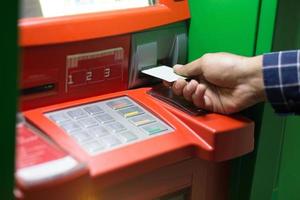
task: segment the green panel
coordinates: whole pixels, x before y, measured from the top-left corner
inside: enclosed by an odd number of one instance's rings
[[[300,1],[298,0],[279,0],[278,13],[278,14],[275,33],[275,39],[273,47],[273,51],[282,50],[299,49],[300,47]]]
[[[231,52],[244,55],[253,55],[256,36],[256,26],[259,3],[259,0],[245,0],[241,1],[231,0],[189,0],[191,15],[189,38],[189,60],[194,60],[205,53],[222,51]]]
[[[300,142],[300,116],[289,116],[286,121],[286,125],[284,135],[284,141],[282,147],[280,167],[278,171],[278,179],[274,186],[274,191],[273,195],[274,199],[279,200],[299,200],[300,198],[299,187],[300,189],[300,158],[299,154]],[[296,49],[300,49],[300,0],[280,0],[279,2],[277,22],[276,25],[275,38],[273,47],[274,51],[283,50]]]
[[[266,104],[264,108],[264,113],[261,122],[261,127],[259,132],[256,136],[256,149],[255,151],[256,157],[254,161],[255,163],[252,181],[250,199],[253,200],[267,200],[271,199],[273,190],[273,186],[276,181],[277,173],[280,159],[281,147],[283,139],[283,134],[285,123],[285,118],[276,115],[270,105]]]
[[[258,33],[256,48],[256,55],[259,55],[271,51],[271,49],[273,41],[274,30],[277,11],[277,8],[278,0],[262,0],[260,11],[260,16],[259,20]]]
[[[298,116],[296,117],[288,117],[286,124],[286,128],[282,154],[281,164],[279,173],[278,192],[278,200],[300,200],[300,195],[299,191],[300,187],[300,150],[299,152],[300,146],[300,117]]]
[[[263,111],[263,115],[260,123],[261,125],[259,134],[256,135],[256,150],[255,152],[256,156],[254,160],[255,164],[253,173],[250,197],[251,200],[263,200],[272,199],[273,191],[273,187],[276,182],[277,172],[280,160],[280,156],[283,137],[283,133],[285,125],[285,118],[276,115],[270,105],[266,104]],[[258,55],[266,52],[270,52],[272,48],[274,29],[277,11],[277,0],[262,0],[261,4],[256,49],[256,54]]]
[[[249,56],[271,51],[273,34],[277,5],[277,0],[251,0],[245,1],[223,0],[190,0],[191,18],[189,33],[189,60],[193,60],[208,52],[226,51]],[[245,200],[249,199],[258,200],[266,200],[271,198],[272,194],[274,181],[276,180],[277,170],[276,165],[278,164],[280,156],[280,148],[282,140],[282,135],[285,123],[284,118],[277,116],[269,105],[260,104],[244,112],[244,114],[253,119],[256,125],[255,130],[255,151],[241,158],[237,159],[232,162],[232,168],[231,199],[240,200]]]
[[[0,89],[1,93],[0,104],[0,150],[1,154],[0,175],[0,199],[6,200],[13,199],[12,193],[13,189],[14,154],[15,146],[15,136],[14,129],[15,131],[16,101],[16,94],[17,60],[17,15],[18,9],[17,4],[17,0],[12,0],[4,2],[1,8],[0,16],[2,29],[0,38],[1,48],[0,58],[1,62],[0,67]]]

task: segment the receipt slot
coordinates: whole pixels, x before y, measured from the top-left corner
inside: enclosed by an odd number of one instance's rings
[[[20,101],[22,118],[18,124],[17,146],[16,187],[15,194],[17,199],[140,199],[193,199],[214,200],[227,199],[229,184],[230,160],[252,151],[254,123],[240,116],[226,116],[207,112],[192,114],[183,109],[172,105],[152,93],[159,87],[158,81],[138,73],[142,70],[162,64],[170,65],[187,62],[187,20],[189,16],[188,1],[150,1],[146,4],[126,7],[122,3],[131,1],[106,1],[118,6],[118,10],[101,10],[86,14],[76,13],[76,9],[56,12],[52,11],[46,12],[50,17],[27,18],[20,21],[20,43],[22,50],[21,97]],[[85,5],[94,2],[85,0],[84,9],[90,11],[93,6]]]

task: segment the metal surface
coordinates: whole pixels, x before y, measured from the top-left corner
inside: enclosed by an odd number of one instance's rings
[[[155,80],[157,83],[157,79],[150,78],[140,73],[141,70],[160,65],[165,65],[172,66],[177,63],[186,64],[187,46],[187,31],[186,22],[180,22],[173,24],[169,25],[143,32],[135,33],[132,35],[131,50],[131,61],[129,71],[129,88],[134,88],[142,86],[146,84],[153,83]]]

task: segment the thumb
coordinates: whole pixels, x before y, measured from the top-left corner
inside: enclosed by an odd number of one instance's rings
[[[176,74],[182,75],[188,77],[200,75],[202,74],[201,63],[199,61],[201,60],[198,60],[194,61],[185,65],[180,65],[178,64],[173,67]]]

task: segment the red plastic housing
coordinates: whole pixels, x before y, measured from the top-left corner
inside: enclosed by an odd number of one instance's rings
[[[118,35],[131,33],[169,24],[172,23],[185,20],[190,18],[190,14],[188,4],[188,0],[158,0],[155,5],[147,7],[121,10],[95,13],[59,17],[45,18],[28,18],[20,20],[19,26],[20,28],[20,45],[25,46],[53,44],[77,41],[114,36]]]
[[[45,133],[67,152],[80,161],[89,163],[90,174],[93,176],[100,176],[109,174],[113,176],[119,172],[132,167],[136,168],[135,174],[139,174],[143,171],[173,163],[195,155],[202,159],[216,161],[224,161],[247,153],[253,150],[253,134],[254,126],[253,122],[243,118],[235,118],[214,114],[209,114],[195,118],[180,112],[173,108],[167,106],[153,97],[147,94],[148,88],[126,91],[67,102],[24,112],[24,115],[27,120]],[[150,111],[158,116],[174,128],[174,132],[156,137],[94,156],[90,156],[77,145],[75,141],[66,134],[56,125],[44,116],[44,113],[83,104],[112,98],[119,96],[128,96],[138,102]],[[158,144],[160,148],[155,148]],[[128,174],[125,176],[131,176],[132,174]],[[110,179],[109,182],[114,179]]]
[[[119,91],[127,89],[128,81],[128,71],[130,40],[130,35],[125,35],[116,37],[97,39],[87,41],[53,45],[26,47],[22,48],[21,89],[23,93],[21,96],[21,110],[26,110],[38,107],[80,98],[108,93]]]

